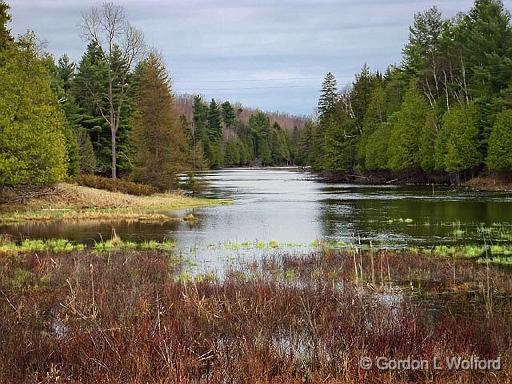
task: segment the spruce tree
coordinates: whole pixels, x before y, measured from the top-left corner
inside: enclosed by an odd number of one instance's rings
[[[318,105],[318,116],[321,125],[328,117],[328,116],[334,109],[338,100],[337,85],[335,76],[330,72],[326,76],[322,85],[321,93]]]

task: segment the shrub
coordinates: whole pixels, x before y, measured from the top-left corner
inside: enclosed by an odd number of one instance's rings
[[[118,179],[115,180],[108,178],[92,175],[82,174],[75,179],[79,185],[114,192],[118,192],[140,196],[145,196],[154,194],[160,191],[156,188],[149,185],[131,182],[126,180]]]

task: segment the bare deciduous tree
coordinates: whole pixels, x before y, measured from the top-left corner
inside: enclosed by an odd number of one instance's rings
[[[100,7],[93,7],[88,11],[82,13],[82,36],[85,40],[96,44],[106,64],[108,77],[108,88],[106,93],[99,89],[89,89],[97,103],[98,108],[102,116],[111,128],[112,154],[112,178],[116,180],[117,174],[116,169],[117,163],[116,142],[117,132],[119,127],[123,104],[125,103],[128,86],[127,82],[130,71],[137,62],[142,59],[145,53],[145,45],[142,32],[131,25],[126,18],[124,8],[109,2],[105,2]],[[116,54],[120,55],[121,62],[126,64],[116,69],[116,76],[114,76],[114,62]],[[107,107],[100,100],[106,100]]]

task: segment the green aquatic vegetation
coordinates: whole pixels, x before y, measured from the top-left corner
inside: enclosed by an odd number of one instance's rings
[[[230,241],[223,244],[223,248],[227,249],[236,250],[245,249],[249,249],[252,247],[251,243],[247,242],[242,242]]]
[[[276,249],[274,248],[279,248],[279,242],[275,240],[271,240],[268,245],[271,248]]]
[[[490,250],[491,254],[496,255],[503,255],[507,256],[512,255],[512,245],[492,245],[490,248]]]
[[[440,246],[435,246],[433,250],[433,254],[444,257],[455,256],[457,249],[456,247],[444,245],[438,245]]]
[[[85,244],[76,244],[64,239],[51,239],[47,240],[37,239],[26,239],[19,243],[11,241],[4,241],[0,242],[0,254],[13,254],[33,252],[43,252],[64,253],[68,253],[77,250],[81,250],[85,249]]]
[[[104,252],[123,250],[133,250],[137,248],[137,244],[133,242],[125,241],[118,238],[113,238],[113,239],[102,242],[95,243],[93,248],[97,251]]]
[[[465,247],[464,245],[462,252],[463,252],[463,256],[469,258],[478,258],[485,254],[488,249],[489,248],[485,246],[471,245],[466,245]]]
[[[104,252],[126,250],[133,250],[156,251],[160,250],[163,251],[169,251],[173,250],[176,246],[175,242],[169,240],[165,240],[161,242],[153,240],[141,242],[141,243],[132,242],[123,240],[118,237],[115,237],[110,240],[94,243],[93,249],[100,252]]]
[[[176,248],[176,243],[172,241],[168,240],[163,240],[165,241],[160,242],[153,240],[149,240],[151,241],[146,241],[142,243],[138,244],[138,249],[143,250],[155,250],[170,251]]]
[[[285,249],[286,248],[301,248],[306,246],[305,244],[301,243],[288,242],[284,244]]]

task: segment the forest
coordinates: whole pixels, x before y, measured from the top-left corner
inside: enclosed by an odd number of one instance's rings
[[[446,20],[436,7],[415,15],[400,65],[391,65],[384,73],[371,71],[367,65],[363,66],[350,87],[338,91],[335,77],[330,73],[325,77],[318,106],[318,124],[303,134],[309,138],[301,142],[306,145],[307,161],[316,170],[365,174],[378,171],[391,171],[397,174],[411,172],[453,175],[458,179],[486,173],[500,173],[512,170],[512,35],[511,16],[500,0],[476,0],[470,11]]]
[[[130,24],[122,7],[111,3],[105,3],[84,13],[81,22],[81,32],[88,44],[79,62],[73,63],[66,54],[57,60],[46,51],[33,31],[14,39],[8,28],[10,17],[8,4],[0,1],[0,158],[0,185],[10,187],[49,185],[83,174],[94,174],[116,178],[121,177],[165,190],[176,188],[177,174],[209,168],[256,165],[261,166],[286,165],[296,163],[300,126],[289,126],[294,120],[289,116],[252,110],[249,118],[241,105],[219,100],[206,101],[199,94],[193,97],[192,113],[188,116],[177,103],[169,73],[161,56],[156,50],[147,48],[142,33]],[[287,129],[282,128],[278,121],[287,123]]]
[[[87,44],[83,55],[76,64],[65,55],[57,59],[46,52],[33,32],[14,38],[7,27],[10,20],[8,3],[0,3],[0,186],[50,185],[82,174],[121,177],[167,190],[176,187],[178,174],[202,169],[241,166],[309,165],[314,170],[345,174],[364,174],[382,172],[455,175],[457,180],[486,173],[505,173],[512,170],[512,27],[510,14],[500,0],[477,0],[469,11],[446,20],[436,7],[416,14],[399,64],[391,65],[384,71],[373,71],[365,64],[351,85],[338,89],[334,74],[328,73],[322,85],[316,120],[245,109],[235,102],[205,99],[200,95],[184,96],[173,93],[170,74],[160,54],[145,45],[143,34],[129,23],[122,7],[108,2],[83,13],[80,28]]]

